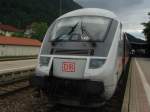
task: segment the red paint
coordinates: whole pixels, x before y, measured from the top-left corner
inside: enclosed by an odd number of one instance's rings
[[[75,72],[75,63],[73,62],[63,62],[62,67],[62,72]]]

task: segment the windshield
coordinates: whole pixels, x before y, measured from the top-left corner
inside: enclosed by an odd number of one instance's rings
[[[107,33],[111,20],[111,19],[103,17],[91,17],[88,16],[84,17],[74,17],[64,18],[57,21],[56,22],[53,27],[51,31],[50,32],[50,41],[104,41],[106,33]]]

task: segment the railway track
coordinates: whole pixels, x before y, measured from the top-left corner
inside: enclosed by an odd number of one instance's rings
[[[30,86],[29,81],[26,77],[26,79],[23,79],[19,80],[6,83],[0,85],[0,97],[2,97],[14,94],[25,89],[29,88]]]

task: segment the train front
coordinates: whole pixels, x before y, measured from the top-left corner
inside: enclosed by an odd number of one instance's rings
[[[113,75],[112,70],[114,69],[111,64],[107,59],[116,33],[115,33],[117,29],[118,23],[117,21],[107,17],[93,16],[76,16],[72,17],[65,17],[57,19],[50,27],[47,32],[43,43],[39,57],[39,64],[36,70],[36,77],[34,83],[37,86],[47,94],[50,99],[51,103],[58,103],[70,105],[87,105],[94,106],[103,104],[105,100],[109,98],[114,90],[114,86],[113,86],[115,81]]]

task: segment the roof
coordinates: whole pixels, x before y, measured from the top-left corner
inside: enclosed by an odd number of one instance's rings
[[[108,10],[96,8],[85,8],[83,9],[79,9],[74,11],[68,12],[70,13],[65,14],[58,18],[59,19],[67,17],[80,16],[101,16],[110,18],[118,20],[117,16],[112,12]]]
[[[22,30],[16,28],[16,27],[9,25],[0,24],[0,29],[5,31],[16,32],[21,32]]]
[[[0,36],[0,45],[13,45],[26,46],[41,46],[41,42],[37,40],[33,39],[25,38],[20,37],[22,38],[16,37],[12,37]]]

